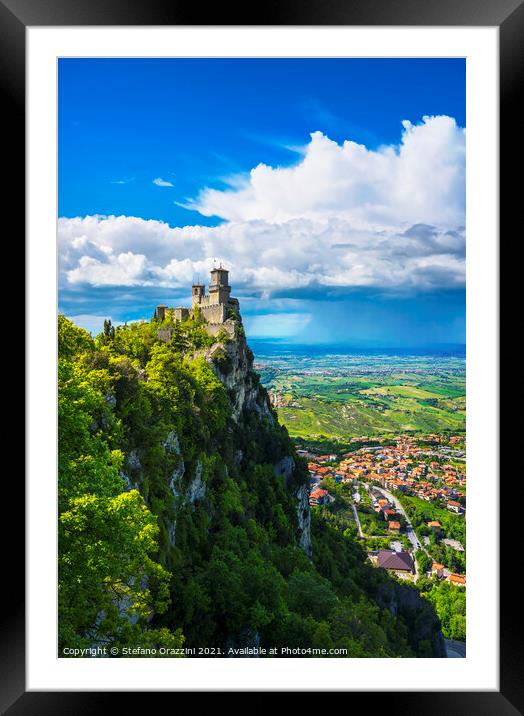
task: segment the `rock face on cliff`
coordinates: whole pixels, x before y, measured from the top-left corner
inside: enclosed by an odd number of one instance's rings
[[[278,419],[272,407],[266,390],[260,383],[258,374],[253,370],[253,354],[247,343],[242,325],[241,319],[228,319],[221,328],[230,338],[224,343],[219,341],[203,354],[216,376],[227,389],[233,407],[232,414],[233,421],[238,424],[242,422],[242,416],[251,413],[259,420],[266,421],[272,426],[278,426]],[[309,492],[306,484],[293,485],[293,479],[297,468],[296,455],[292,455],[288,447],[288,452],[279,456],[274,463],[275,474],[281,476],[285,484],[293,492],[296,502],[296,513],[300,544],[309,557],[312,553],[312,547],[310,531],[311,520],[309,502]]]
[[[258,376],[253,370],[253,355],[247,344],[241,322],[235,319],[229,319],[223,324],[222,328],[229,338],[226,342],[217,342],[204,354],[213,371],[226,388],[232,403],[232,419],[238,423],[243,411],[253,411],[266,418],[271,422],[275,422],[275,417],[272,411],[267,393],[260,385]]]
[[[224,455],[233,450],[231,469],[237,469],[242,474],[248,456],[244,440],[258,441],[262,447],[256,460],[272,463],[274,474],[280,478],[294,504],[294,516],[298,543],[310,558],[312,554],[310,527],[310,515],[306,474],[299,462],[284,427],[279,425],[276,414],[271,406],[267,392],[260,382],[258,374],[253,370],[253,354],[247,343],[240,316],[228,319],[218,327],[211,324],[206,327],[207,333],[216,341],[211,345],[192,354],[192,359],[204,359],[225,389],[230,403],[230,412],[227,444],[223,445]],[[206,475],[203,466],[204,457],[194,459],[184,452],[181,438],[175,430],[170,430],[160,443],[167,463],[171,465],[167,479],[169,492],[175,499],[175,507],[166,523],[166,539],[169,549],[176,545],[178,513],[185,509],[209,509],[205,502],[206,492]],[[141,489],[144,483],[144,470],[139,449],[134,447],[127,453],[124,473],[128,489],[135,487]],[[226,463],[224,468],[227,475],[230,471]],[[147,375],[142,374],[141,379],[148,380]]]
[[[411,640],[413,644],[427,641],[431,646],[431,650],[434,657],[446,658],[445,644],[438,619],[432,607],[426,600],[422,599],[417,589],[410,585],[406,585],[391,581],[386,584],[382,584],[376,595],[377,603],[391,612],[395,617],[400,616],[406,619],[414,626],[411,632]]]
[[[308,556],[312,557],[312,549],[311,534],[310,530],[311,526],[311,516],[309,502],[309,491],[305,485],[301,485],[296,492],[297,502],[297,511],[298,527],[300,535],[300,544]]]

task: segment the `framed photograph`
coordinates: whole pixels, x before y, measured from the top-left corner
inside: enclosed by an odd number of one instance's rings
[[[517,209],[516,186],[505,180],[499,203],[500,171],[514,158],[524,15],[520,2],[364,6],[301,9],[283,6],[255,21],[224,15],[195,23],[194,11],[157,4],[96,7],[3,0],[1,56],[18,192],[13,193],[26,217],[28,373],[27,459],[26,502],[26,592],[22,594],[24,554],[13,553],[11,604],[4,617],[3,708],[9,713],[66,713],[104,709],[104,692],[350,691],[364,702],[371,692],[402,692],[402,713],[518,713],[522,711],[521,648],[512,586],[516,518],[499,481],[499,253],[501,219]],[[25,200],[21,192],[26,152]]]

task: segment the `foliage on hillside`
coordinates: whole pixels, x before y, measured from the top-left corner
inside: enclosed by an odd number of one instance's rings
[[[427,522],[432,521],[439,521],[442,527],[442,532],[443,536],[461,541],[464,545],[466,534],[466,525],[464,516],[455,514],[433,502],[428,502],[417,497],[405,495],[398,491],[394,492],[400,500],[413,526],[417,531],[420,526],[420,535],[431,535],[431,529],[427,527]]]
[[[444,544],[441,540],[445,538],[458,540],[462,545],[466,545],[466,522],[464,516],[455,514],[433,502],[428,502],[417,497],[405,495],[395,490],[395,493],[400,500],[420,540],[424,537],[429,537],[429,543],[425,548],[435,562],[441,563],[451,570],[460,573],[466,573],[466,554]],[[441,528],[437,534],[427,524],[431,521],[440,521]]]
[[[363,395],[356,399],[351,396],[346,396],[346,402],[322,399],[317,396],[299,397],[292,407],[282,407],[278,409],[279,418],[288,428],[290,435],[298,439],[304,435],[341,440],[347,437],[364,435],[377,436],[398,434],[400,432],[426,432],[463,431],[465,427],[465,418],[463,414],[449,411],[428,405],[426,401],[400,397],[382,399],[377,409],[375,396]]]
[[[462,641],[466,639],[466,590],[444,581],[439,582],[435,579],[424,579],[419,581],[419,588],[422,594],[428,601],[432,603],[440,620],[444,637],[451,639]]]
[[[95,361],[95,344],[87,333],[59,315],[58,333],[59,347],[58,379],[59,383],[58,410],[59,440],[58,474],[59,482],[59,586],[59,650],[109,644],[178,647],[184,642],[181,633],[148,628],[147,623],[154,610],[159,613],[165,611],[169,603],[169,573],[152,558],[157,548],[158,528],[154,517],[144,504],[140,494],[134,490],[125,492],[120,470],[124,456],[118,445],[124,428],[108,402],[119,370],[113,361]]]
[[[318,517],[313,520],[314,561],[300,548],[296,512],[296,489],[307,482],[307,469],[294,453],[287,431],[274,420],[246,410],[237,424],[232,421],[230,396],[201,355],[213,342],[198,317],[173,325],[170,343],[159,341],[156,321],[115,328],[108,323],[96,340],[60,315],[59,324],[59,648],[103,644],[120,645],[210,646],[224,648],[258,642],[266,647],[347,648],[349,656],[431,656],[431,642],[417,630],[420,608],[391,610],[385,606],[384,593],[395,594],[395,583],[385,574],[370,567],[352,535]],[[293,455],[297,467],[288,485],[273,467],[285,455]]]

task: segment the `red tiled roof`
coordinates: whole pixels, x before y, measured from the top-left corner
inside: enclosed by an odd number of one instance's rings
[[[464,576],[455,574],[450,574],[449,577],[449,581],[452,582],[459,584],[465,584],[466,580]]]
[[[317,499],[324,496],[328,494],[328,491],[323,489],[317,489],[310,494],[310,497],[317,498]]]

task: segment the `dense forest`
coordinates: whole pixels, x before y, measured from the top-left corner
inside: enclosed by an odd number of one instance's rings
[[[94,338],[60,314],[58,321],[59,525],[59,655],[67,648],[88,648],[99,645],[142,647],[214,647],[226,653],[229,648],[253,645],[310,649],[345,649],[348,657],[444,656],[440,625],[430,600],[420,598],[417,590],[370,566],[353,535],[315,513],[309,525],[306,464],[298,458],[285,428],[280,425],[255,372],[239,316],[230,322],[230,330],[211,337],[198,314],[181,323],[141,322],[115,328],[107,321],[103,333]]]

